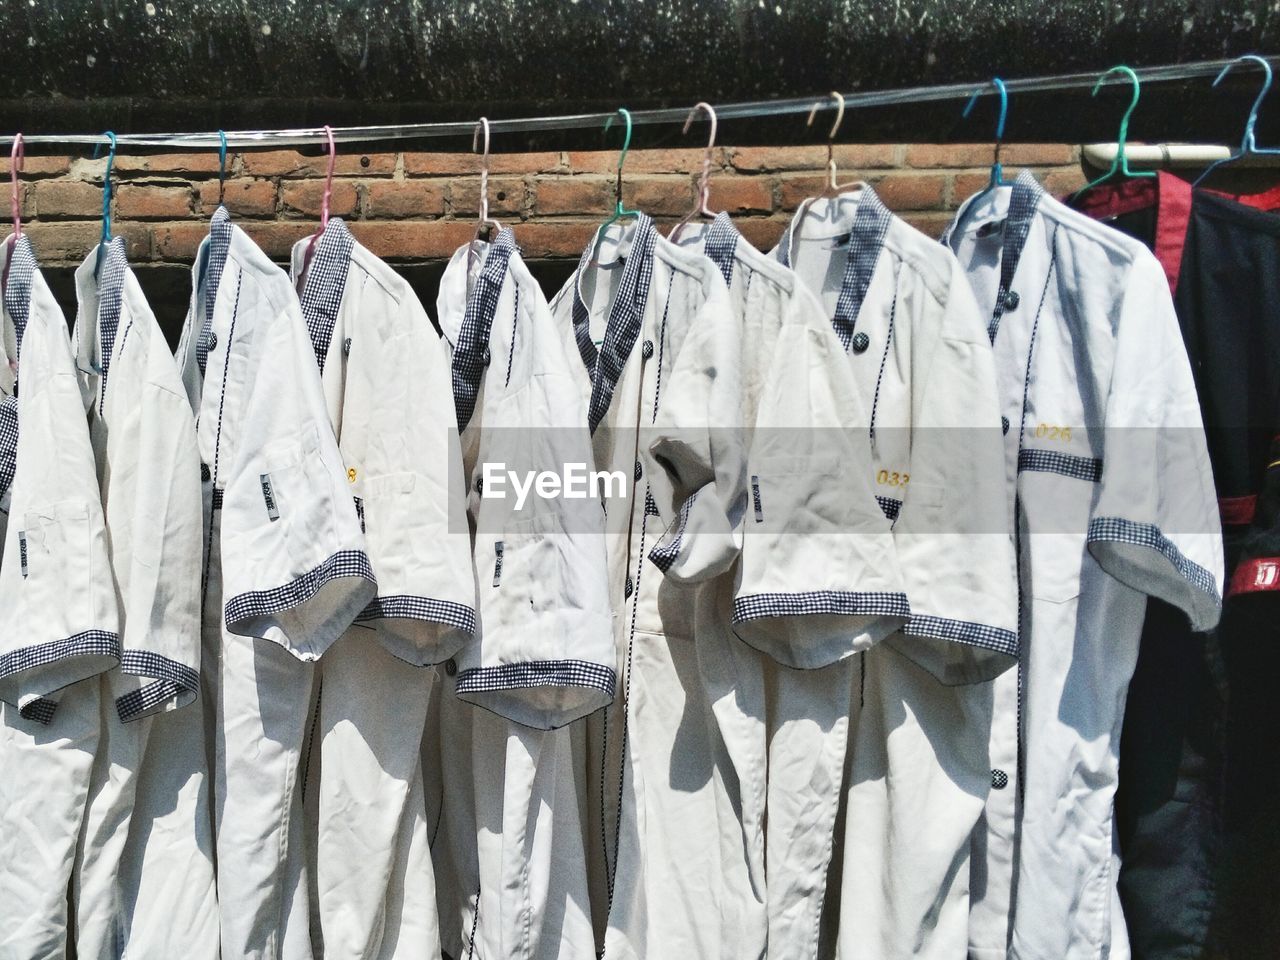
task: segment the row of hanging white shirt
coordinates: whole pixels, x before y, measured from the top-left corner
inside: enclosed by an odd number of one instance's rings
[[[889,215],[867,188],[852,217],[846,268],[830,270],[832,237],[787,236],[776,260],[753,251],[723,217],[699,237],[711,260],[666,243],[642,216],[620,270],[586,268],[547,306],[505,231],[484,255],[468,298],[466,250],[451,262],[440,293],[441,344],[407,285],[331,220],[297,305],[290,282],[219,212],[197,263],[195,296],[179,353],[182,390],[162,367],[168,354],[115,241],[95,292],[91,256],[79,273],[78,366],[85,376],[107,523],[93,513],[99,483],[85,454],[74,491],[44,485],[25,525],[84,561],[85,604],[50,605],[49,643],[15,643],[4,682],[29,716],[64,723],[58,690],[121,659],[102,684],[123,720],[192,699],[200,655],[188,619],[203,606],[215,824],[181,860],[217,845],[219,920],[210,868],[186,869],[183,898],[227,955],[255,955],[271,943],[381,945],[382,956],[414,956],[407,903],[431,906],[430,859],[437,860],[443,943],[450,954],[562,956],[678,951],[799,957],[818,937],[838,806],[846,805],[842,875],[826,898],[834,930],[879,930],[890,957],[900,936],[964,939],[968,843],[985,798],[956,764],[992,783],[985,755],[991,690],[962,684],[994,676],[1016,655],[1017,603],[1004,485],[1007,451],[990,426],[1003,406],[985,328],[953,255]],[[541,429],[564,457],[635,471],[637,495],[602,517],[611,536],[590,537],[592,513],[508,523],[476,489],[489,437]],[[83,821],[61,814],[41,858],[88,876],[157,855],[127,828],[130,805],[156,793],[138,762],[123,787],[96,782],[84,759],[51,767],[48,795],[89,797]],[[126,898],[130,919],[173,915],[176,906],[150,866]],[[440,412],[457,408],[474,541],[467,525]],[[80,895],[77,936],[123,926],[140,945],[151,936]],[[179,464],[205,470],[204,523],[194,531]],[[34,272],[25,329],[49,332],[56,309]],[[419,664],[447,661],[445,687],[495,713],[475,712],[436,692]],[[67,559],[29,551],[25,530],[19,548],[24,585]],[[48,899],[25,914],[57,925],[56,876],[25,884]],[[114,723],[108,746],[141,761],[138,740]],[[929,813],[895,827],[894,795]],[[173,795],[199,797],[199,756]],[[423,798],[423,766],[445,788],[437,808]],[[51,415],[64,455],[77,449],[69,422]],[[419,848],[428,822],[443,839],[428,856]],[[828,297],[825,310],[779,259]],[[644,440],[623,428],[647,418],[656,431]],[[907,722],[889,720],[893,700],[912,704]],[[819,200],[812,219],[846,222]],[[25,339],[24,373],[43,380]],[[84,519],[81,549],[63,513]],[[315,809],[304,811],[301,783],[310,778]],[[756,424],[756,448],[734,429]],[[1035,194],[1032,212],[1061,206]],[[263,863],[263,843],[288,853]],[[157,608],[178,627],[157,629]]]

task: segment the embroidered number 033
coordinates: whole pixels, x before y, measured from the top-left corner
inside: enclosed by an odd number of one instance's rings
[[[876,478],[877,485],[885,485],[895,487],[906,486],[910,479],[909,473],[885,470],[883,469],[878,471]]]

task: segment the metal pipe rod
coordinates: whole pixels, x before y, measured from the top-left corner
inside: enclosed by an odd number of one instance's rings
[[[471,120],[439,123],[341,127],[333,128],[333,140],[340,142],[394,141],[454,137],[466,142],[457,149],[466,150],[475,125]],[[964,99],[987,86],[985,81],[845,93],[845,109],[867,108]],[[808,113],[815,106],[835,105],[831,97],[825,94],[816,97],[740,102],[714,106],[721,120]],[[489,120],[493,135],[603,126],[614,112]],[[226,144],[235,148],[290,146],[326,142],[324,127],[290,129],[226,131]],[[216,148],[220,143],[217,131],[117,135],[118,146],[201,148]],[[1006,80],[1009,93],[1036,93],[1091,89],[1099,77],[1097,71]],[[1231,59],[1222,59],[1137,69],[1142,83],[1165,82],[1215,76]],[[632,111],[632,124],[683,124],[689,108],[683,107]],[[103,134],[43,134],[23,137],[26,144],[108,144]],[[1118,76],[1104,81],[1107,85],[1129,83],[1128,78]],[[2,136],[0,146],[11,145],[13,136]],[[1270,57],[1274,66],[1280,67],[1280,57]]]

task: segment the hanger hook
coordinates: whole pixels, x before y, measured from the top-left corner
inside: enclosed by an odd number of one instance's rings
[[[704,152],[701,174],[699,180],[699,211],[705,215],[711,216],[708,206],[709,192],[709,182],[712,160],[712,153],[716,141],[718,121],[714,108],[708,102],[702,101],[694,105],[683,126],[682,134],[687,135],[693,121],[700,110],[706,113],[710,124],[710,130],[707,145]]]
[[[227,138],[224,131],[218,129],[219,145],[219,207],[223,204],[225,192],[226,164],[227,154]]]
[[[15,136],[11,152],[11,211],[13,223],[13,234],[15,238],[21,235],[21,202],[19,178],[22,172],[25,161],[25,150],[23,134],[19,132]]]
[[[828,135],[828,140],[832,141],[836,137],[843,120],[845,109],[845,98],[837,91],[832,91],[829,95],[831,99],[835,101],[836,115],[833,125]],[[818,101],[811,110],[806,124],[807,128],[812,126],[818,109],[824,105]]]
[[[1007,116],[1008,104],[1007,88],[1003,80],[998,77],[993,77],[989,84],[996,88],[1000,98],[1000,106],[995,135],[993,161],[991,175],[991,187],[999,186],[1003,181],[1003,172],[1000,160],[1000,154]],[[962,118],[968,118],[975,104],[985,88],[979,88],[971,96],[962,112]]]
[[[328,161],[325,185],[322,199],[321,222],[320,229],[322,233],[327,227],[329,221],[333,179],[335,170],[336,158],[336,148],[332,127],[326,124],[324,128],[328,146]]]
[[[616,212],[620,214],[624,211],[622,200],[622,173],[626,158],[630,148],[633,127],[631,113],[625,108],[619,108],[616,112],[622,116],[626,123],[624,141],[617,163],[617,175],[615,191],[616,197]],[[611,116],[605,122],[604,130],[607,133],[615,117]]]
[[[1099,90],[1108,77],[1116,73],[1124,74],[1131,82],[1133,89],[1131,101],[1121,119],[1118,136],[1116,162],[1112,166],[1113,171],[1118,167],[1125,176],[1133,176],[1128,165],[1126,146],[1130,118],[1137,106],[1140,98],[1140,81],[1133,69],[1125,65],[1117,65],[1102,74],[1096,82],[1091,95],[1096,96]]]
[[[101,243],[105,244],[111,241],[111,221],[110,206],[112,193],[111,176],[117,149],[117,135],[112,131],[107,129],[102,136],[110,142],[103,182],[103,209]],[[96,159],[101,145],[101,141],[94,146],[94,158]]]
[[[474,131],[472,149],[474,153],[478,149],[480,134],[483,132],[483,149],[480,179],[479,220],[481,225],[489,219],[488,190],[490,139],[490,130],[488,118],[482,116],[477,123]]]
[[[1272,68],[1267,60],[1255,54],[1248,54],[1237,58],[1223,67],[1212,84],[1215,88],[1236,65],[1252,61],[1260,65],[1264,72],[1264,82],[1253,103],[1246,125],[1244,137],[1241,144],[1241,153],[1250,153],[1256,151],[1255,127],[1261,105],[1268,93],[1273,81]]]

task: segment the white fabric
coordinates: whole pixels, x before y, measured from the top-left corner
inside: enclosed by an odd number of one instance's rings
[[[1043,960],[1130,956],[1115,888],[1117,869],[1112,840],[1120,729],[1148,594],[1184,609],[1196,631],[1212,628],[1218,616],[1224,562],[1214,490],[1192,375],[1162,269],[1145,246],[1066,207],[1027,182],[1038,198],[1010,287],[1021,301],[1002,315],[994,340],[1002,413],[1013,423],[1006,440],[1007,491],[1018,511],[1023,633],[1022,673],[997,680],[991,763],[1009,777],[1006,789],[992,791],[975,845],[971,953],[974,957]],[[950,237],[986,311],[993,307],[1012,188],[1000,188],[976,209],[965,230]],[[1099,464],[1096,476],[1045,468],[1061,454]]]

